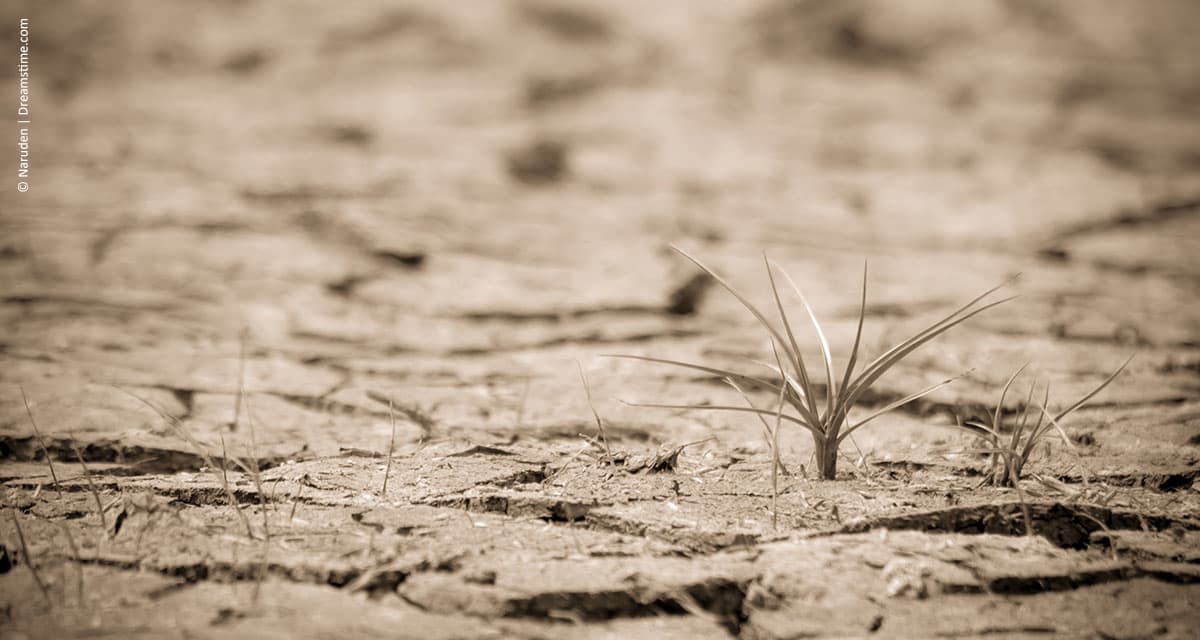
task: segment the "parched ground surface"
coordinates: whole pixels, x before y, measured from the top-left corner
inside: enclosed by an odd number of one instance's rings
[[[35,90],[32,191],[0,194],[0,636],[16,638],[256,637],[789,638],[826,636],[1192,638],[1200,624],[1200,153],[1200,14],[1192,2],[592,2],[266,2],[5,2],[3,31],[31,18]],[[631,408],[626,402],[742,403],[716,376],[600,355],[649,355],[751,370],[771,353],[766,336],[731,296],[698,280],[670,242],[704,258],[759,302],[770,300],[761,251],[790,270],[822,320],[840,369],[854,337],[863,260],[870,258],[864,350],[873,357],[996,283],[1019,296],[923,347],[877,383],[858,416],[964,370],[968,376],[858,432],[834,482],[817,482],[807,435],[786,431],[776,523],[772,523],[768,448],[752,415]],[[1040,446],[1018,491],[979,486],[985,464],[953,421],[986,415],[1012,371],[1031,362],[1003,409],[1015,416],[1033,379],[1051,383],[1051,407],[1066,407],[1135,352],[1139,355],[1112,385],[1062,426],[1076,446]],[[608,465],[575,362],[582,363],[615,460]],[[817,341],[801,322],[805,355],[819,363]]]

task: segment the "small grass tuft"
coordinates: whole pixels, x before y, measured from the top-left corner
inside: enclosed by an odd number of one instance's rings
[[[864,263],[862,296],[856,336],[842,376],[835,375],[829,343],[808,301],[790,276],[764,254],[764,261],[782,329],[778,328],[771,320],[723,277],[683,250],[673,246],[675,250],[711,276],[737,299],[769,333],[775,354],[776,366],[765,364],[778,378],[772,379],[676,360],[630,355],[613,356],[689,368],[718,376],[735,384],[737,388],[763,390],[782,397],[790,411],[774,411],[754,407],[693,405],[631,404],[635,406],[675,409],[704,409],[752,413],[795,424],[809,432],[815,445],[818,474],[821,479],[836,479],[839,446],[848,436],[880,416],[926,395],[956,379],[951,378],[895,401],[855,421],[850,421],[850,413],[863,399],[869,388],[891,368],[921,346],[970,318],[1014,298],[1015,296],[985,303],[986,298],[1005,285],[997,286],[970,301],[939,321],[886,351],[857,372],[866,306],[867,267]],[[804,359],[779,293],[775,271],[780,272],[803,306],[820,344],[823,368],[824,390],[820,389]],[[777,435],[769,433],[773,442]]]
[[[178,438],[189,444],[203,462],[209,471],[220,484],[223,491],[250,539],[256,539],[254,532],[228,480],[226,468],[228,458],[224,450],[224,444],[223,435],[221,438],[223,453],[222,463],[218,466],[205,447],[200,444],[190,433],[183,424],[181,420],[147,399],[115,384],[114,388],[124,393],[149,408],[165,421]]]
[[[592,413],[597,426],[599,437],[604,446],[605,455],[607,463],[611,466],[615,465],[610,445],[603,422],[593,402],[589,384],[587,379],[581,362],[577,360],[576,363],[589,407]]]
[[[1127,366],[1137,354],[1133,354],[1100,384],[1066,409],[1052,415],[1047,407],[1049,400],[1049,384],[1045,385],[1041,402],[1035,400],[1037,381],[1031,383],[1023,408],[1013,424],[1005,425],[1002,410],[1005,398],[1016,380],[1028,366],[1028,362],[1011,375],[1002,388],[999,399],[992,414],[987,422],[974,420],[956,424],[959,428],[982,438],[987,444],[983,447],[961,451],[965,453],[982,453],[990,455],[990,466],[983,482],[997,486],[1018,487],[1025,468],[1035,449],[1050,433],[1052,429],[1058,433],[1067,447],[1074,451],[1074,445],[1061,426],[1062,421],[1108,386]],[[1031,422],[1030,413],[1036,409],[1036,421]]]

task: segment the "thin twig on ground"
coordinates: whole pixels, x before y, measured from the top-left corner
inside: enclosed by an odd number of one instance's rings
[[[527,400],[531,384],[528,375],[524,379],[523,390],[520,402],[518,406],[515,423],[515,427],[519,432],[523,426]]]
[[[253,605],[258,605],[261,589],[266,576],[269,565],[270,542],[269,513],[267,497],[262,484],[261,468],[258,459],[254,411],[246,398],[247,415],[250,432],[250,468],[246,469],[251,477],[259,495],[263,521],[263,546],[259,569],[251,600]],[[244,352],[244,333],[243,335],[243,354]]]
[[[231,424],[231,430],[236,431],[240,425],[244,396],[245,366],[246,342],[246,331],[244,328],[239,336],[239,358],[238,381],[238,391],[235,403],[233,420]]]
[[[10,507],[10,515],[15,526],[21,550],[23,560],[30,571],[34,579],[46,602],[48,607],[53,608],[53,604],[48,589],[35,565],[34,561],[30,554],[23,531],[20,524],[16,508]]]
[[[431,413],[436,410],[436,405],[427,411],[421,407],[397,402],[389,395],[368,389],[366,393],[368,398],[380,403],[389,405],[406,418],[420,427],[422,431],[421,439],[427,441],[432,440],[437,424]]]
[[[78,603],[81,608],[85,606],[85,587],[84,568],[81,551],[69,529],[66,525],[61,522],[53,520],[43,516],[35,516],[42,520],[57,527],[67,540],[68,544],[72,550],[77,569],[77,582],[76,586]],[[64,572],[64,582],[65,580],[65,570]]]
[[[385,476],[383,482],[381,494],[386,497],[388,484],[394,451],[396,428],[396,423],[394,410],[392,401],[389,398],[388,406],[390,422],[391,422],[391,432],[385,469]]]
[[[778,478],[781,461],[779,447],[779,436],[782,423],[782,417],[785,399],[783,390],[781,386],[777,408],[775,425],[771,435],[772,475],[771,480],[772,497],[771,518],[773,530],[777,530],[778,512]]]
[[[105,508],[99,494],[99,492],[91,476],[90,470],[79,448],[74,442],[72,437],[71,447],[81,465],[84,477],[90,492],[96,504],[103,532],[106,537],[108,533],[107,519],[105,513]]]
[[[142,397],[126,389],[115,385],[113,386],[149,408],[166,421],[178,437],[188,443],[207,466],[216,478],[220,482],[230,504],[235,510],[248,535],[251,539],[255,538],[252,528],[228,482],[227,476],[224,472],[224,458],[220,468],[205,449],[191,435],[183,426],[179,419]],[[224,447],[222,436],[222,446]]]
[[[27,414],[29,418],[35,435],[46,461],[51,477],[56,489],[61,497],[61,489],[57,475],[49,452],[46,446],[45,441],[35,420],[22,385],[18,385]]]
[[[603,422],[594,405],[588,382],[581,363],[578,359],[577,365],[588,403],[598,428],[599,435],[604,445],[607,462],[611,466],[615,465],[606,431],[604,427]]]

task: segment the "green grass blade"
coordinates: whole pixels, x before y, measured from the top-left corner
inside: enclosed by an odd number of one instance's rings
[[[889,412],[916,400],[917,400],[962,377],[961,375],[947,379],[889,404],[873,413],[846,429],[841,435],[837,437],[839,442],[861,427],[873,420]]]
[[[838,389],[834,387],[832,357],[828,342],[812,308],[800,289],[788,273],[776,265],[801,302],[808,315],[819,341],[822,351],[827,389],[826,395],[827,399],[826,406],[827,415],[832,417],[834,409],[834,397]],[[768,272],[772,265],[768,264]]]
[[[679,410],[707,410],[752,413],[775,417],[777,412],[762,409],[723,405],[684,405],[649,403],[635,403],[622,400],[617,400],[628,406],[642,408],[653,408]],[[815,429],[804,420],[787,414],[782,414],[782,419],[792,422],[820,435],[820,431]]]
[[[1113,381],[1127,366],[1137,354],[1136,352],[1128,357],[1123,363],[1098,386],[1075,403],[1065,410],[1058,413],[1055,419],[1060,421],[1077,409],[1101,391]]]

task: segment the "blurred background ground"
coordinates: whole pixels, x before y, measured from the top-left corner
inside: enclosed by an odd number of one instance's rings
[[[113,421],[128,423],[133,408],[97,383],[183,391],[202,413],[223,414],[238,377],[239,334],[248,332],[250,391],[270,394],[259,406],[281,430],[271,443],[328,452],[336,445],[363,446],[381,427],[311,434],[312,415],[295,416],[270,398],[336,398],[356,405],[363,389],[380,387],[438,404],[454,427],[501,427],[514,414],[489,409],[526,400],[523,421],[548,426],[587,416],[569,361],[584,358],[609,414],[646,422],[610,400],[619,390],[636,395],[677,372],[591,358],[598,352],[764,356],[768,345],[727,295],[713,295],[695,319],[659,313],[693,270],[665,247],[673,242],[705,258],[749,290],[763,295],[762,250],[790,269],[828,325],[838,358],[847,356],[863,259],[871,259],[867,348],[879,350],[936,313],[1018,273],[1020,298],[919,353],[908,375],[931,379],[976,367],[974,378],[942,397],[975,400],[1026,359],[1051,380],[1092,384],[1139,346],[1146,352],[1130,370],[1142,383],[1131,399],[1194,399],[1197,390],[1197,199],[1200,195],[1200,79],[1194,3],[915,2],[557,3],[547,1],[436,3],[117,2],[5,3],[4,20],[30,17],[35,41],[34,189],[3,195],[4,411],[9,432],[24,431],[13,383],[22,382],[70,416],[121,406]]]

